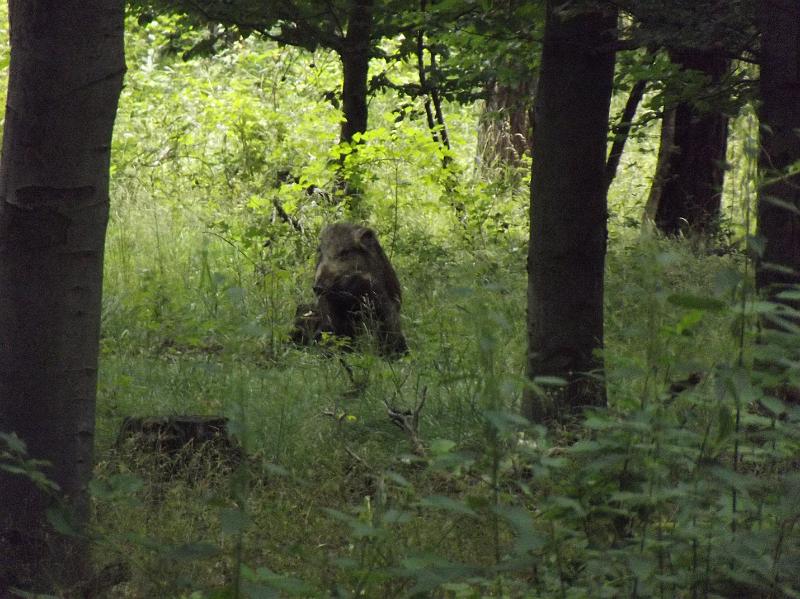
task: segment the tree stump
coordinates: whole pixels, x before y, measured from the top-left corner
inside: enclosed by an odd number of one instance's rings
[[[117,448],[123,448],[132,453],[148,455],[155,458],[156,465],[169,470],[170,474],[190,470],[199,463],[209,466],[216,463],[228,468],[237,465],[244,455],[239,444],[228,432],[228,418],[220,416],[177,415],[156,417],[127,417],[123,420],[117,439]]]

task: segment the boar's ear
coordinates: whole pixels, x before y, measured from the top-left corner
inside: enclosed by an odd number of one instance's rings
[[[378,244],[376,235],[374,231],[366,227],[362,227],[356,232],[356,236],[357,242],[366,248],[374,248]]]

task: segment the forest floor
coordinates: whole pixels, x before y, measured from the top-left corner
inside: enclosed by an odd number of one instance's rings
[[[749,280],[745,255],[738,249],[752,201],[752,161],[742,149],[754,134],[750,118],[736,123],[725,200],[725,236],[707,244],[664,240],[641,231],[641,213],[653,170],[658,132],[646,127],[631,142],[610,195],[609,245],[606,274],[606,376],[610,408],[592,417],[583,428],[546,432],[517,417],[524,380],[528,186],[529,164],[478,169],[475,161],[478,106],[446,106],[453,147],[455,190],[441,172],[441,153],[419,119],[395,120],[398,98],[390,92],[371,101],[371,128],[355,167],[366,173],[363,200],[346,208],[304,191],[309,185],[330,186],[332,149],[338,135],[338,111],[322,98],[340,77],[335,59],[248,40],[210,58],[183,62],[158,50],[169,24],[155,22],[142,28],[131,23],[127,77],[115,134],[112,173],[112,217],[108,233],[97,422],[96,479],[93,484],[95,552],[98,565],[123,562],[131,577],[114,591],[119,597],[422,596],[592,597],[684,593],[730,567],[716,552],[738,510],[751,515],[768,502],[732,467],[742,364],[751,360],[754,330],[746,296]],[[348,218],[375,227],[405,289],[401,318],[411,352],[393,363],[357,351],[338,358],[287,343],[296,304],[310,299],[317,236],[323,224]],[[125,416],[224,415],[247,456],[238,464],[201,452],[176,465],[116,440]],[[754,457],[750,471],[764,475],[779,471],[792,444],[783,437],[773,443],[768,466]],[[389,409],[420,414],[416,439],[390,419]],[[705,378],[685,394],[668,393],[670,385],[699,371]],[[301,233],[275,215],[276,201],[304,227]],[[749,566],[743,570],[753,579],[769,578]],[[281,180],[287,169],[299,182]]]

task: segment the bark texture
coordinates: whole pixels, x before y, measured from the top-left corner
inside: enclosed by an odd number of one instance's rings
[[[424,56],[425,48],[425,30],[420,28],[417,32],[417,46],[416,50],[418,74],[421,94],[424,98],[424,105],[428,127],[431,132],[433,140],[449,150],[450,146],[449,137],[444,119],[439,91],[436,86],[429,83],[426,71]],[[428,47],[432,73],[436,68],[436,54],[432,47]],[[451,160],[450,156],[446,154],[442,160],[443,169],[448,166]],[[425,13],[427,6],[427,0],[420,0],[420,12]]]
[[[608,157],[605,168],[606,172],[606,188],[609,189],[616,176],[623,152],[632,127],[633,121],[638,107],[643,97],[648,81],[645,79],[640,79],[633,84],[619,121],[613,130],[614,136],[613,142]]]
[[[528,260],[527,375],[530,379],[540,376],[556,376],[568,381],[566,386],[544,396],[529,390],[523,396],[523,413],[533,421],[547,421],[580,411],[583,406],[604,405],[606,398],[602,374],[603,362],[598,352],[603,348],[603,290],[607,216],[605,166],[609,111],[614,65],[614,53],[601,51],[615,38],[617,15],[613,9],[576,11],[574,3],[561,0],[549,0],[540,75],[534,113],[532,182],[531,187],[531,228]]]
[[[343,80],[342,95],[344,120],[342,124],[340,141],[351,143],[356,133],[364,133],[367,129],[368,106],[367,102],[368,72],[373,30],[373,16],[374,0],[353,0],[348,19],[348,30],[341,46],[340,56],[343,68]]]
[[[643,220],[646,226],[655,223],[656,217],[663,188],[669,175],[670,165],[669,157],[674,150],[675,126],[675,109],[667,109],[662,117],[659,148],[657,158],[656,168],[645,207]]]
[[[91,477],[104,241],[108,212],[110,140],[125,68],[123,46],[123,2],[119,0],[10,0],[9,7],[11,43],[10,75],[0,172],[0,430],[16,433],[26,442],[30,456],[51,462],[44,473],[60,486],[59,496],[79,527],[87,521],[88,509],[86,486]],[[60,594],[87,577],[88,553],[84,540],[53,533],[44,512],[57,499],[38,490],[28,479],[0,471],[0,596],[5,597],[10,585]]]
[[[761,32],[761,60],[760,93],[761,150],[759,166],[765,181],[760,190],[758,204],[758,232],[764,243],[764,250],[756,270],[757,288],[772,298],[786,286],[800,284],[800,181],[800,173],[786,176],[785,169],[800,160],[800,4],[795,0],[760,0],[759,5],[759,25]]]
[[[672,120],[669,139],[662,133],[661,143],[668,146],[659,151],[659,163],[657,167],[659,182],[655,183],[649,199],[657,228],[668,236],[683,233],[705,233],[713,231],[719,220],[720,213],[728,130],[728,116],[718,109],[701,111],[690,102],[682,102],[669,111]],[[708,77],[710,86],[717,85],[730,69],[730,60],[719,51],[684,50],[671,52],[671,59],[683,69],[699,71]]]
[[[478,152],[481,164],[488,167],[496,164],[509,165],[519,165],[524,154],[530,151],[531,131],[531,107],[533,103],[533,90],[536,82],[522,82],[514,86],[504,85],[493,81],[487,88],[487,97],[483,112],[479,120],[478,141]]]

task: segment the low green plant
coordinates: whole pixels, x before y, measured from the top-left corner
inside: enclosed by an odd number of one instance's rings
[[[97,561],[129,564],[130,579],[115,590],[122,597],[255,597],[288,596],[438,597],[797,596],[797,411],[783,392],[796,386],[794,336],[756,343],[755,323],[776,308],[755,299],[742,241],[751,224],[731,228],[733,240],[715,253],[695,243],[642,236],[638,227],[648,180],[632,174],[653,162],[654,131],[634,139],[611,193],[610,243],[606,274],[606,379],[610,403],[579,422],[548,431],[517,416],[523,385],[539,388],[559,381],[524,381],[528,167],[488,172],[473,168],[475,107],[446,106],[452,147],[450,166],[442,171],[443,154],[422,121],[399,115],[394,91],[376,95],[371,104],[371,128],[354,152],[336,145],[339,114],[319,92],[338,85],[338,61],[321,51],[312,55],[249,38],[210,57],[184,62],[158,51],[175,25],[157,20],[144,27],[129,22],[129,73],[115,134],[112,213],[108,236],[99,388],[93,538]],[[310,300],[317,235],[324,224],[346,217],[375,226],[404,286],[402,318],[411,353],[392,363],[366,353],[295,347],[287,342],[296,304]],[[247,456],[237,468],[209,459],[165,474],[157,458],[118,445],[117,432],[124,416],[226,415]],[[349,205],[334,193],[342,153],[348,176],[359,179],[360,201]],[[731,196],[742,215],[752,202],[744,186]],[[741,185],[753,178],[740,166]]]

